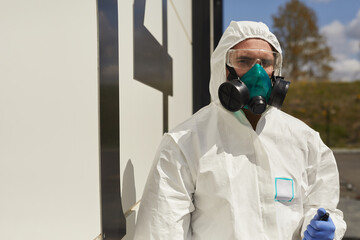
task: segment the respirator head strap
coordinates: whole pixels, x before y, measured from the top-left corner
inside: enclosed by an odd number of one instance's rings
[[[229,66],[226,64],[226,67],[229,72],[229,75],[227,76],[227,80],[232,80],[237,79],[239,78],[234,68]]]

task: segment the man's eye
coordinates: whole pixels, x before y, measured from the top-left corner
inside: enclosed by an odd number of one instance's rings
[[[239,64],[249,65],[250,64],[252,59],[248,58],[238,58],[237,61],[238,65]]]
[[[263,67],[268,67],[273,65],[273,60],[267,59],[263,59],[261,60],[262,62]]]

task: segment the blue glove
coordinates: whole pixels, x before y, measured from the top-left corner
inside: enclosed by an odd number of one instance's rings
[[[335,226],[331,218],[330,217],[325,221],[319,219],[325,215],[326,211],[325,209],[321,208],[319,208],[316,215],[314,217],[311,221],[309,225],[308,224],[307,229],[304,233],[304,237],[303,240],[334,240]]]

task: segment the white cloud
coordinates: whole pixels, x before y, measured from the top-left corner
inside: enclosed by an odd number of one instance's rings
[[[334,21],[328,25],[324,26],[320,31],[321,34],[326,37],[328,43],[333,49],[336,45],[336,48],[334,49],[338,49],[338,47],[344,47],[345,43],[346,43],[345,26],[341,23],[338,21]]]
[[[359,58],[360,56],[360,37],[359,40],[350,40],[350,41],[349,45],[350,43],[349,50],[354,54],[358,54]]]
[[[321,28],[321,31],[324,31],[329,37],[333,37],[338,35],[339,34],[343,34],[345,32],[345,28],[343,24],[336,20],[332,22],[332,23]]]
[[[360,8],[355,19],[352,20],[347,27],[347,32],[348,36],[349,36],[356,39],[360,39]]]
[[[336,60],[332,63],[333,71],[331,77],[334,81],[351,81],[360,79],[360,9],[358,13],[353,20],[346,24],[344,24],[338,21],[334,21],[328,25],[322,27],[320,31],[322,35],[326,38],[328,44],[331,49],[332,53]]]
[[[355,59],[347,59],[342,61],[338,61],[333,65],[334,69],[334,70],[332,74],[332,79],[334,80],[347,81],[359,80],[360,78],[360,61],[359,61]]]

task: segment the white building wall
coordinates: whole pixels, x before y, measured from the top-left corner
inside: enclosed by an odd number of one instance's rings
[[[125,212],[140,200],[144,187],[154,156],[163,134],[163,97],[162,92],[133,79],[133,1],[119,1],[119,51],[120,59],[119,63],[120,89],[120,161],[123,208]],[[192,115],[192,43],[191,0],[178,1],[167,0],[168,52],[172,58],[173,70],[173,95],[168,97],[169,101],[169,130]],[[162,0],[146,0],[144,24],[158,42],[162,44]],[[123,239],[132,239],[136,216],[136,211],[127,216],[127,236]],[[133,209],[138,210],[138,205]]]
[[[0,28],[2,33],[0,40],[0,225],[0,234],[3,239],[17,240],[28,239],[56,239],[93,240],[101,233],[99,174],[98,50],[97,21],[97,2],[84,0],[32,0],[0,1]],[[154,155],[163,133],[163,97],[161,92],[133,79],[133,1],[118,0],[119,22],[120,133],[120,160],[122,200],[123,208],[125,212],[140,200]],[[168,52],[172,59],[173,95],[168,97],[169,105],[168,117],[169,130],[192,115],[192,75],[191,0],[178,1],[167,0]],[[144,24],[157,40],[162,44],[162,0],[147,0]],[[127,236],[123,239],[132,239],[136,215],[136,210],[127,216]]]
[[[92,240],[101,233],[100,220],[98,122],[98,107],[97,34],[96,1],[80,0],[65,0],[61,1],[49,0],[19,0],[0,2],[0,158],[0,235],[2,239],[15,240],[31,239],[44,240],[70,239],[83,240]]]

